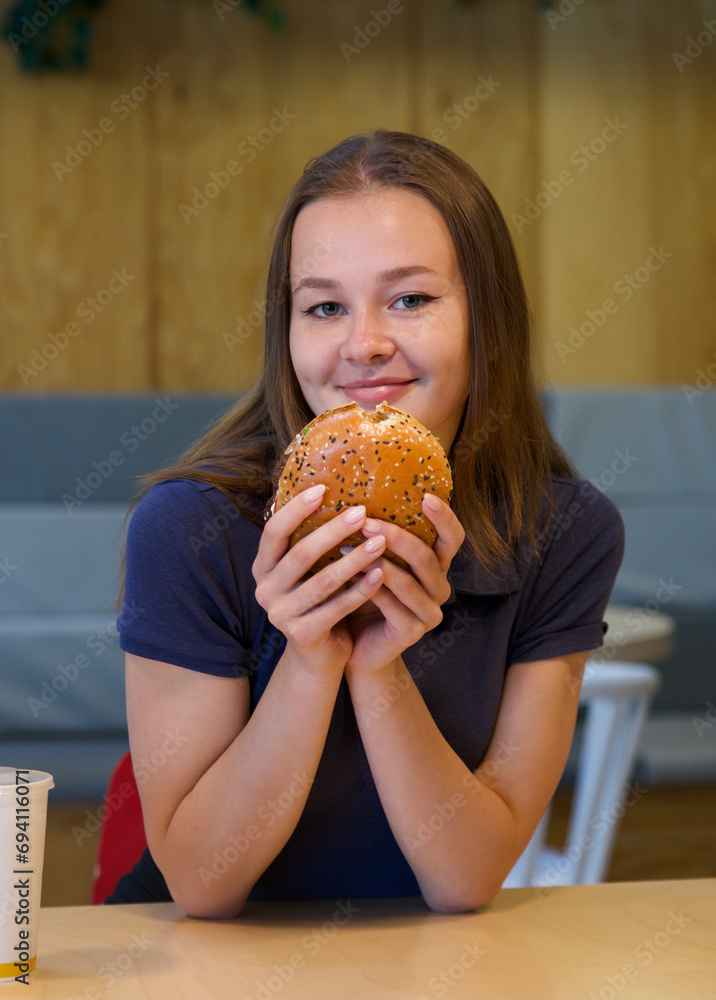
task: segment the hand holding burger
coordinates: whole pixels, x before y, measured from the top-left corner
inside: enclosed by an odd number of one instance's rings
[[[449,504],[452,491],[452,478],[449,463],[440,442],[428,429],[406,413],[381,402],[373,411],[364,410],[355,403],[322,412],[297,435],[284,454],[285,462],[278,478],[275,505],[277,511],[298,493],[312,486],[322,484],[327,486],[321,506],[294,531],[290,539],[291,546],[349,506],[365,504],[367,517],[394,523],[416,535],[432,547],[437,537],[436,530],[422,512],[422,498],[432,493]],[[342,557],[340,547],[329,550],[313,567],[314,572]],[[365,538],[359,531],[341,544],[358,546]],[[386,557],[402,565],[403,561],[386,551]]]

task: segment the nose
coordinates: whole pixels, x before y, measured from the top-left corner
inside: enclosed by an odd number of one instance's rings
[[[345,326],[345,338],[340,351],[340,356],[342,360],[352,361],[357,364],[366,365],[374,364],[383,358],[390,357],[396,353],[397,348],[395,343],[383,328],[380,320],[377,316],[366,311],[357,311]]]

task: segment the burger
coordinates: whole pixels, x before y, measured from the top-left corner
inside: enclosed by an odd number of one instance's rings
[[[350,506],[365,505],[367,516],[395,524],[418,536],[430,546],[434,545],[438,533],[422,512],[422,497],[429,492],[449,503],[452,492],[452,475],[446,455],[437,437],[410,415],[383,402],[368,412],[355,403],[324,411],[299,432],[284,453],[277,478],[274,510],[278,510],[298,493],[312,486],[323,484],[326,488],[321,506],[301,523],[289,540],[291,546]],[[313,572],[341,558],[340,547],[360,545],[365,539],[359,530],[323,556],[313,568]],[[386,557],[403,566],[403,561],[387,550]]]

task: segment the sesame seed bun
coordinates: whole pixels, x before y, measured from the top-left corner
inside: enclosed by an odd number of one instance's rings
[[[452,491],[451,470],[443,448],[432,432],[406,413],[383,402],[370,412],[353,403],[326,411],[318,416],[299,433],[283,454],[285,462],[278,478],[275,506],[276,511],[298,493],[314,485],[323,484],[327,487],[322,504],[291,536],[291,545],[334,517],[347,507],[364,504],[369,517],[394,523],[417,535],[432,547],[437,537],[434,527],[422,512],[421,500],[427,491],[449,503]],[[328,553],[314,566],[314,571],[342,557],[337,547]],[[340,545],[360,545],[366,538],[357,531]],[[403,565],[403,561],[386,551],[386,556]]]

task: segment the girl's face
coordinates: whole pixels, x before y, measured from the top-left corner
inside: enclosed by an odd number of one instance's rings
[[[290,349],[294,369],[306,400],[314,414],[355,401],[367,410],[383,400],[411,414],[438,436],[448,452],[459,426],[470,383],[469,317],[467,297],[451,237],[439,211],[421,195],[404,188],[380,188],[367,194],[325,197],[304,206],[297,216],[292,239]]]

